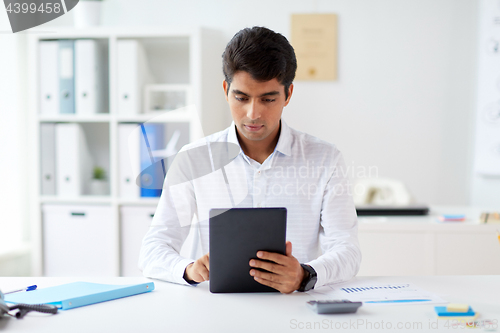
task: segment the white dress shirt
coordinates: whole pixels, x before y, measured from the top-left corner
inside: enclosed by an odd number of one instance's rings
[[[203,253],[207,253],[209,246],[209,210],[213,208],[252,207],[287,207],[287,240],[292,242],[292,254],[300,262],[312,266],[317,273],[316,287],[348,280],[355,276],[359,269],[361,257],[357,235],[357,217],[346,175],[347,171],[342,155],[334,145],[293,129],[281,120],[280,137],[273,153],[261,164],[245,155],[239,144],[234,123],[228,128],[184,147],[181,151],[188,153],[197,147],[215,146],[219,143],[232,143],[237,150],[227,163],[213,161],[211,151],[209,163],[197,163],[202,165],[191,166],[189,172],[182,166],[183,172],[191,173],[190,178],[199,177],[181,182],[170,177],[172,168],[167,175],[160,200],[149,231],[144,237],[140,254],[139,267],[145,276],[182,284],[187,284],[183,277],[185,269],[195,259],[180,257],[179,252],[193,222],[198,228]],[[206,164],[210,164],[206,170],[195,176],[191,175],[194,169],[206,168]]]

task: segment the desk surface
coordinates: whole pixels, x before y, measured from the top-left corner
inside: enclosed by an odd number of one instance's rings
[[[437,319],[433,309],[434,305],[425,304],[404,305],[362,306],[356,314],[332,315],[317,315],[306,306],[306,302],[312,298],[309,294],[297,292],[289,295],[279,294],[210,294],[207,283],[203,283],[196,287],[184,286],[154,280],[156,288],[154,292],[59,312],[55,315],[49,315],[30,313],[22,320],[6,317],[0,321],[0,331],[29,332],[148,332],[280,332],[313,331],[307,325],[319,327],[319,331],[333,331],[343,326],[345,331],[359,332],[386,331],[381,329],[380,324],[385,328],[390,324],[394,332],[452,332],[464,329],[445,327],[446,321]],[[369,281],[375,283],[414,283],[419,287],[434,293],[451,302],[468,303],[481,315],[479,319],[496,321],[497,327],[495,331],[500,332],[500,276],[420,276],[418,277],[356,277],[356,281]],[[77,281],[83,281],[114,284],[129,284],[150,281],[144,278],[125,278],[121,277],[95,278],[1,277],[0,286],[4,291],[35,284],[40,288]],[[482,328],[474,332],[483,332]],[[404,325],[396,330],[397,325]],[[437,324],[439,328],[433,328]]]
[[[495,235],[497,230],[500,226],[499,224],[485,224],[479,223],[479,218],[482,212],[499,211],[499,206],[496,209],[490,208],[467,206],[431,206],[430,210],[428,215],[412,216],[362,216],[358,217],[360,231],[412,231],[416,232],[423,231],[431,231],[439,233],[447,233],[451,232],[466,233],[478,233],[491,234]],[[439,215],[448,214],[465,215],[465,221],[443,222],[439,222]]]

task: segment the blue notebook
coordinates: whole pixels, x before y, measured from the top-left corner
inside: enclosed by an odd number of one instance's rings
[[[106,301],[153,291],[155,283],[151,282],[133,285],[111,285],[83,282],[75,282],[67,284],[24,292],[21,292],[5,295],[5,301],[9,303],[42,304],[50,304],[55,305],[60,309],[65,310]]]

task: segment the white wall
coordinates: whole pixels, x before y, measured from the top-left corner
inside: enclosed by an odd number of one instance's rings
[[[323,0],[314,1],[294,0],[213,1],[199,0],[142,0],[108,0],[103,3],[103,24],[113,26],[186,26],[199,25],[222,30],[228,40],[241,28],[256,25],[266,26],[289,37],[291,13],[312,12],[333,12],[339,14],[339,81],[319,83],[297,82],[292,103],[286,108],[285,118],[291,126],[336,144],[344,153],[347,163],[353,167],[376,166],[380,176],[400,179],[404,181],[419,201],[434,204],[465,204],[470,202],[474,127],[474,99],[477,22],[477,2],[473,0]],[[53,27],[72,23],[71,14],[47,24]]]
[[[26,127],[27,120],[21,93],[25,75],[23,69],[25,54],[23,47],[24,36],[12,35],[7,15],[4,10],[0,10],[0,251],[4,249],[26,237],[23,233],[27,234],[27,228],[23,230],[22,226],[27,224],[27,178],[26,156],[27,152]]]
[[[476,88],[477,93],[476,116],[476,130],[478,135],[488,133],[485,129],[483,119],[480,115],[484,112],[483,106],[500,97],[499,90],[491,86],[491,76],[496,77],[500,68],[498,65],[500,61],[499,57],[493,57],[486,45],[493,39],[500,40],[500,24],[492,25],[493,19],[500,14],[500,0],[480,0],[478,12],[479,21],[478,28],[478,45],[477,49],[478,57],[478,84]],[[477,172],[472,175],[472,204],[477,204],[488,205],[500,209],[500,176],[486,176]],[[478,163],[483,157],[482,152],[476,151],[475,159]],[[476,148],[481,143],[486,142],[480,139],[476,144]],[[500,130],[500,127],[495,130]]]

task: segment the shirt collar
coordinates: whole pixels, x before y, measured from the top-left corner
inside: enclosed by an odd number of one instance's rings
[[[283,119],[281,119],[281,127],[280,136],[277,144],[275,150],[285,155],[290,156],[291,154],[292,135],[289,127]],[[240,147],[240,154],[244,154],[242,150],[236,134],[236,126],[233,120],[229,129],[227,141],[236,144]]]
[[[240,152],[242,152],[242,151],[241,147],[237,138],[236,131],[236,127],[234,121],[230,124],[227,140],[228,142],[236,144],[240,147]]]
[[[281,128],[280,135],[276,148],[276,150],[285,155],[289,156],[291,155],[292,135],[289,127],[283,119],[281,119]]]

